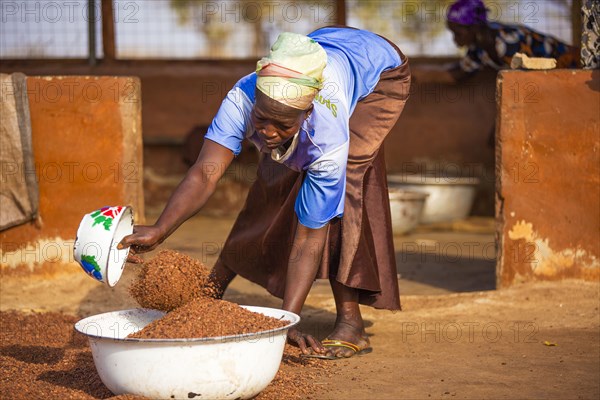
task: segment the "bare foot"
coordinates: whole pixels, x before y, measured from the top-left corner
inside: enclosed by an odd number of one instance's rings
[[[370,342],[365,332],[364,328],[358,328],[346,322],[336,322],[334,329],[328,336],[327,339],[331,341],[338,340],[348,342],[357,346],[359,351],[363,350],[370,347]],[[349,348],[341,346],[329,346],[325,345],[325,348],[330,352],[327,354],[342,358],[352,357],[356,352]]]

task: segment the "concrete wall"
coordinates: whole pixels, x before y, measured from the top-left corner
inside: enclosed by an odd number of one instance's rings
[[[497,186],[497,200],[496,213],[498,224],[499,259],[497,273],[498,287],[505,287],[521,281],[575,278],[598,281],[600,274],[600,71],[581,71],[556,70],[547,72],[506,71],[500,74],[498,85]]]
[[[39,220],[0,232],[0,267],[3,274],[35,273],[50,273],[62,270],[73,270],[72,248],[79,223],[84,214],[106,205],[131,205],[135,212],[135,223],[144,222],[144,205],[142,183],[142,137],[140,81],[136,78],[116,77],[55,76],[51,77],[29,77],[27,81],[32,130],[33,150],[40,193]]]

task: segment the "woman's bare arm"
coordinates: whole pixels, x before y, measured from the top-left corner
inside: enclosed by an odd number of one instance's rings
[[[282,308],[300,315],[303,306],[313,283],[320,265],[328,230],[327,226],[317,229],[312,229],[298,223],[288,265],[286,280],[286,284]],[[318,353],[325,353],[326,350],[321,343],[310,335],[304,334],[293,328],[288,331],[288,337],[293,341],[297,343],[303,353],[310,353],[309,347],[314,351]]]
[[[234,158],[233,153],[228,149],[210,140],[206,140],[195,163],[188,171],[185,177],[172,194],[165,208],[156,223],[151,226],[135,226],[133,234],[125,237],[118,245],[122,248],[134,245],[134,253],[150,251],[163,241],[178,228],[181,224],[199,211],[214,192],[217,183]],[[139,261],[134,258],[130,261]]]

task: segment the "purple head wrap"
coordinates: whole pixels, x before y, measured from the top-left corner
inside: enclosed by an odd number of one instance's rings
[[[475,25],[487,23],[487,10],[482,0],[458,0],[449,7],[447,17],[448,21],[463,25]]]

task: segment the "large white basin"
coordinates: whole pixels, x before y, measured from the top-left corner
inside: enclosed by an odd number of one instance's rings
[[[298,323],[301,318],[295,314],[278,309],[248,306],[242,306],[246,309],[289,322],[285,327],[257,333],[211,338],[177,339],[141,339],[125,338],[130,334],[139,330],[154,320],[163,316],[163,312],[147,309],[134,309],[105,313],[85,318],[75,324],[75,329],[88,336],[96,368],[101,379],[110,391],[117,395],[129,393],[156,399],[246,399],[254,397],[268,385],[277,373],[282,357],[288,329]]]

